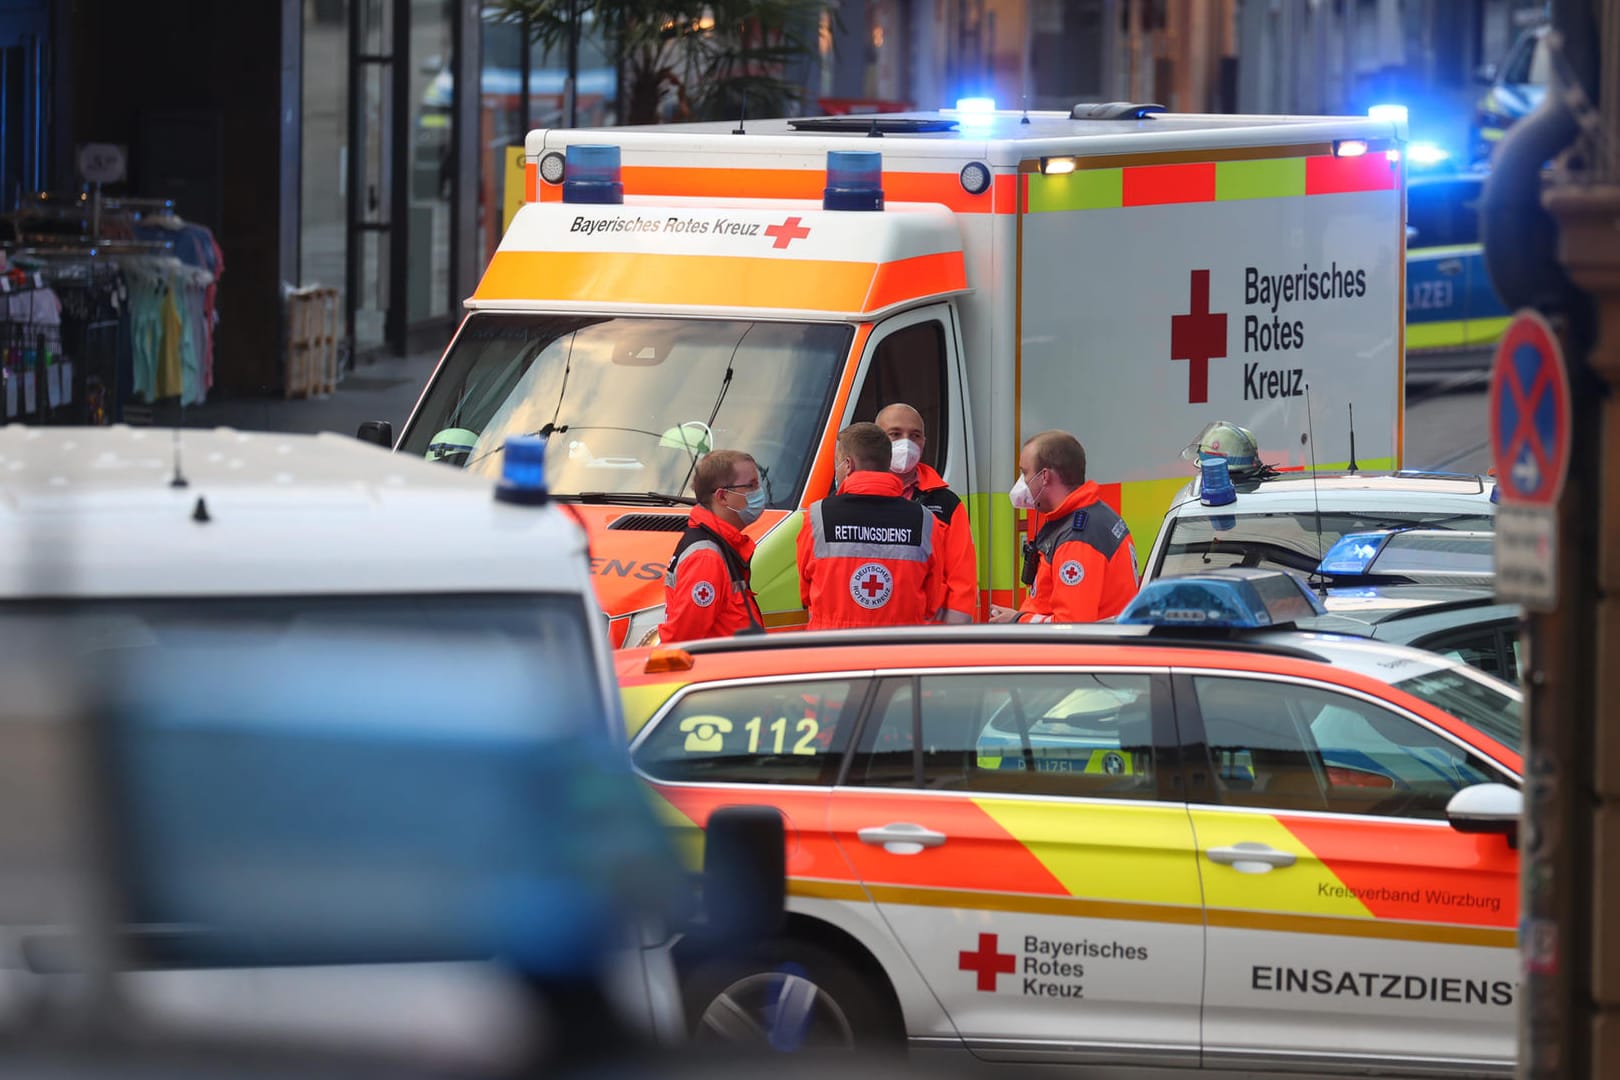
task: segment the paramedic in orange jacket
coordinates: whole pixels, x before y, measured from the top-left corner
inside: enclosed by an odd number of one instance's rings
[[[997,606],[992,609],[992,622],[1091,622],[1117,615],[1135,595],[1139,584],[1134,548],[1126,523],[1101,500],[1099,485],[1086,479],[1086,453],[1077,439],[1067,432],[1052,430],[1039,433],[1026,442],[1019,459],[1020,476],[1010,495],[1014,507],[1037,510],[1046,517],[1032,545],[1026,545],[1027,557],[1039,556],[1031,590],[1018,612]]]
[[[935,470],[921,461],[926,442],[923,420],[919,412],[908,404],[894,403],[881,410],[875,421],[889,437],[893,456],[890,469],[902,478],[905,496],[929,509],[936,519],[935,545],[941,549],[946,583],[946,597],[941,622],[970,623],[976,620],[979,600],[976,553],[967,512],[962,502]]]
[[[807,507],[798,538],[797,558],[801,597],[809,612],[808,629],[920,624],[936,620],[944,601],[945,585],[940,552],[935,543],[935,516],[921,505],[904,498],[902,480],[891,471],[892,452],[888,436],[874,423],[856,423],[839,433],[835,454],[835,493]]]
[[[756,463],[750,455],[736,450],[715,450],[699,459],[694,470],[693,489],[697,502],[688,519],[688,527],[676,547],[666,574],[666,616],[658,631],[660,642],[666,644],[701,638],[731,636],[742,630],[764,631],[760,611],[750,585],[750,562],[755,542],[740,530],[758,519],[767,501]]]

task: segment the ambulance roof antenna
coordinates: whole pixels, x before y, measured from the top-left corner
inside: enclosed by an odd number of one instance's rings
[[[1318,569],[1312,573],[1313,578],[1319,576],[1320,564],[1324,557],[1322,524],[1316,468],[1315,450],[1309,387],[1308,382],[1304,389],[1305,402],[1307,407],[1307,437],[1311,466],[1311,476],[1316,535],[1318,548]],[[1325,595],[1326,589],[1325,578],[1317,583]]]
[[[1028,94],[1023,95],[1023,115],[1020,121],[1020,125],[1027,125],[1031,123],[1028,114]]]
[[[1358,472],[1358,466],[1356,461],[1354,425],[1353,416],[1353,402],[1348,403],[1349,413],[1349,424],[1350,458],[1348,468],[1348,472],[1352,474]]]
[[[740,95],[739,118],[739,127],[733,130],[732,134],[741,135],[746,133],[744,129],[746,117],[746,90],[742,90]]]

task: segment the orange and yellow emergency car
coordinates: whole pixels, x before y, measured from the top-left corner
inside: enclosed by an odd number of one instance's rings
[[[1511,1073],[1515,1043],[1520,696],[1513,687],[1433,653],[1286,628],[1317,605],[1290,575],[1237,568],[1149,583],[1116,627],[967,627],[790,635],[621,652],[618,662],[635,764],[673,830],[695,849],[715,808],[746,803],[778,807],[788,820],[789,915],[776,942],[753,956],[683,968],[688,1014],[698,1035],[792,1046],[901,1044],[992,1061],[1468,1075]]]

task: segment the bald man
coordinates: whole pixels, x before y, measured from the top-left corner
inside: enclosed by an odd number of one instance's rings
[[[889,468],[901,478],[906,498],[921,504],[933,514],[936,524],[934,544],[941,551],[946,581],[946,600],[940,621],[950,623],[970,623],[975,621],[979,607],[977,560],[969,519],[962,501],[946,484],[936,471],[920,461],[927,440],[920,412],[908,404],[894,403],[879,411],[876,421],[891,441],[892,462]]]

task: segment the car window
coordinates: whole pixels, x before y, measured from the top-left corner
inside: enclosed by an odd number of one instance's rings
[[[1479,244],[1479,202],[1482,192],[1483,180],[1476,177],[1461,177],[1414,183],[1408,187],[1407,224],[1416,231],[1409,244],[1410,249],[1472,244]]]
[[[835,780],[853,719],[861,705],[863,680],[821,680],[748,684],[696,690],[685,695],[633,752],[635,765],[653,779],[681,782],[829,785]]]
[[[1124,798],[1155,798],[1152,734],[1152,676],[1132,673],[1023,672],[926,676],[901,681],[880,698],[850,774],[852,781],[875,786],[904,786],[997,793]]]
[[[1482,758],[1408,718],[1350,695],[1294,683],[1218,676],[1196,676],[1193,681],[1220,800],[1229,805],[1443,820],[1449,798],[1462,788],[1483,782],[1512,782]]]
[[[1504,66],[1501,82],[1507,85],[1547,85],[1550,74],[1551,59],[1546,35],[1529,35],[1517,43]]]
[[[1507,681],[1517,681],[1516,669],[1501,647],[1500,633],[1494,625],[1457,631],[1445,631],[1411,642],[1417,647],[1428,650]]]

